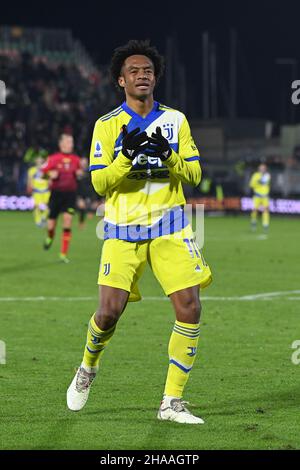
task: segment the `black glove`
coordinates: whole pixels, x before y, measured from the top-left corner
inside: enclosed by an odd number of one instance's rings
[[[148,145],[148,137],[146,132],[139,133],[141,128],[137,128],[128,133],[126,125],[122,126],[123,133],[122,148],[122,152],[128,159],[133,160],[139,152],[143,151]]]
[[[156,133],[152,133],[151,137],[149,137],[149,141],[148,148],[145,153],[149,156],[157,156],[163,161],[167,160],[170,156],[172,152],[172,150],[167,139],[162,135],[160,126],[156,128]]]

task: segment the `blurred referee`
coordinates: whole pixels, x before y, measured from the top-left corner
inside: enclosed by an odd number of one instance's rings
[[[47,237],[44,243],[44,249],[48,250],[53,243],[58,216],[61,212],[63,216],[60,258],[61,261],[67,263],[69,262],[67,255],[71,238],[71,232],[72,220],[75,210],[77,189],[78,185],[77,178],[81,176],[82,172],[79,156],[73,154],[74,144],[73,136],[64,133],[60,135],[58,144],[59,148],[59,152],[49,156],[46,163],[42,166],[42,172],[50,178],[50,186],[51,194],[49,202],[49,215],[47,223]]]

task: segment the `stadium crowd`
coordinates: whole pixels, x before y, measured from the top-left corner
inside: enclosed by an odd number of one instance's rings
[[[37,154],[45,157],[57,150],[57,139],[62,132],[73,134],[75,142],[75,152],[81,156],[88,156],[92,130],[98,117],[109,111],[120,103],[112,89],[106,68],[91,72],[83,69],[81,64],[71,60],[58,62],[52,61],[27,52],[15,53],[8,53],[0,48],[0,79],[6,83],[6,105],[0,105],[0,194],[11,195],[21,195],[26,193],[26,182],[28,169]],[[223,197],[221,193],[233,196],[247,194],[250,175],[258,166],[260,159],[254,152],[250,160],[245,156],[228,167],[215,170],[211,158],[207,167],[205,156],[201,163],[205,174],[199,191],[190,187],[184,187],[187,196],[198,196],[200,191],[204,196]],[[283,194],[283,181],[298,179],[291,185],[284,184],[286,191],[285,195],[299,193],[295,188],[300,177],[300,164],[299,149],[297,146],[294,158],[288,162],[286,177],[282,176],[286,166],[268,158],[266,162],[273,173],[272,184],[272,191],[278,194]],[[65,51],[66,56],[70,53]]]
[[[103,72],[95,73],[87,76],[75,65],[58,65],[48,64],[44,61],[38,61],[28,53],[16,55],[0,55],[0,61],[1,79],[6,83],[6,104],[0,106],[0,193],[13,194],[21,194],[25,192],[27,170],[30,156],[41,150],[46,155],[57,149],[57,140],[59,133],[63,131],[74,135],[76,152],[82,156],[88,155],[93,125],[99,114],[103,114],[114,105],[115,98],[111,90],[107,75]]]

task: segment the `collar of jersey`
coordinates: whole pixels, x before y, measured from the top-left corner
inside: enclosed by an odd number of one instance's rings
[[[149,123],[156,119],[157,119],[159,111],[159,104],[156,100],[154,102],[152,110],[148,113],[146,117],[144,118],[140,115],[134,111],[127,105],[126,101],[124,101],[121,106],[125,112],[135,119],[135,120],[139,120],[143,122],[147,122]]]

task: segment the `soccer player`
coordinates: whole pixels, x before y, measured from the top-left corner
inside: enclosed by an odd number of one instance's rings
[[[260,208],[262,212],[262,225],[264,230],[268,231],[270,221],[269,206],[269,197],[271,181],[271,176],[268,172],[266,164],[259,164],[258,171],[253,174],[250,180],[249,186],[253,191],[253,210],[251,213],[251,222],[252,230],[256,230],[257,226],[257,213]]]
[[[48,203],[50,195],[49,186],[48,180],[44,178],[41,168],[45,160],[39,156],[35,158],[35,165],[29,168],[27,176],[27,193],[32,195],[34,202],[34,212],[33,210],[35,224],[39,227],[44,227],[46,224],[48,212]]]
[[[176,319],[168,347],[169,363],[163,398],[157,415],[158,419],[193,424],[203,424],[203,420],[190,412],[182,400],[184,389],[193,366],[198,347],[200,310],[199,289],[207,286],[211,281],[211,272],[194,240],[194,235],[183,211],[185,200],[181,182],[197,186],[201,178],[199,154],[191,135],[188,122],[185,115],[154,100],[153,91],[163,72],[163,59],[148,41],[130,40],[128,44],[115,50],[111,63],[111,74],[116,85],[125,92],[126,100],[117,108],[100,118],[95,125],[90,154],[90,167],[94,189],[101,195],[106,195],[104,238],[99,276],[100,301],[98,309],[89,322],[86,345],[82,362],[67,392],[67,406],[74,411],[82,409],[88,398],[91,385],[101,364],[104,351],[114,334],[118,320],[125,309],[128,301],[137,301],[141,299],[138,282],[148,261],[155,276],[170,299],[175,311]]]
[[[77,179],[82,173],[79,157],[73,153],[74,144],[73,135],[62,134],[59,139],[59,152],[49,156],[46,163],[42,166],[42,170],[45,175],[48,175],[51,180],[50,186],[51,192],[49,207],[50,211],[47,223],[47,237],[44,243],[44,249],[48,250],[51,246],[54,239],[57,219],[61,212],[63,215],[63,229],[61,241],[61,245],[60,260],[65,263],[69,262],[67,255],[71,238],[72,217],[75,211],[77,184]]]

